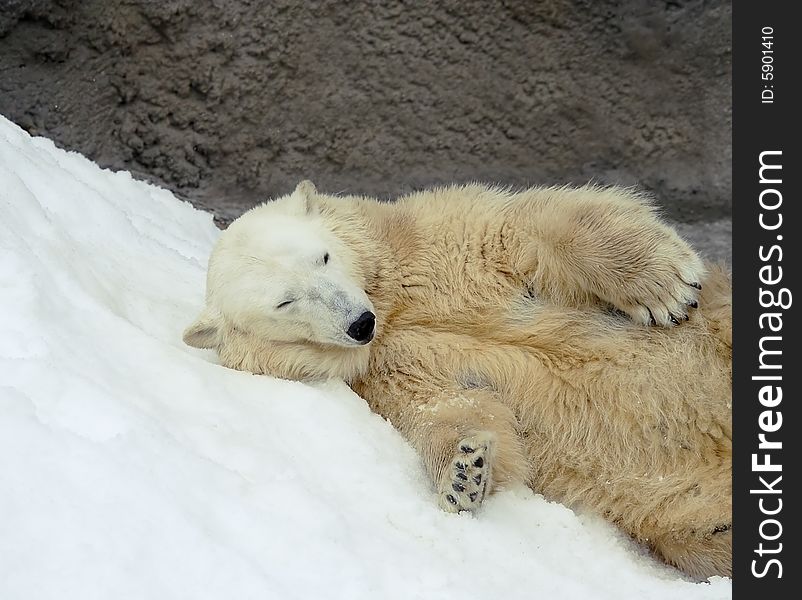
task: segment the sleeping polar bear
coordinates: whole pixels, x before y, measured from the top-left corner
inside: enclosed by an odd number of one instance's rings
[[[333,197],[320,194],[310,182],[301,182],[294,193],[250,210],[223,232],[209,261],[206,307],[183,336],[187,345],[215,349],[227,367],[296,380],[343,378],[377,413],[390,420],[418,451],[437,491],[440,506],[447,511],[475,511],[488,493],[512,482],[523,482],[547,498],[594,511],[619,526],[670,564],[697,578],[731,574],[731,290],[728,276],[719,268],[706,268],[690,247],[658,219],[652,206],[634,191],[615,188],[535,188],[516,193],[479,185],[447,187],[412,194],[389,204],[362,197]]]

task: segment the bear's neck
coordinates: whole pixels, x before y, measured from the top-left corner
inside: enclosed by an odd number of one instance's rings
[[[412,260],[420,245],[420,235],[411,218],[390,204],[367,198],[347,197],[328,200],[323,207],[323,216],[338,225],[347,222],[349,227],[336,226],[336,231],[348,247],[354,249],[358,260],[357,269],[364,282],[364,288],[374,306],[379,321],[389,318],[400,304],[403,291],[399,283],[399,274],[405,261]]]
[[[368,370],[369,356],[364,352],[382,344],[384,326],[392,321],[397,313],[403,309],[405,293],[400,276],[405,270],[405,264],[418,262],[423,240],[419,228],[409,214],[393,204],[366,198],[347,197],[328,200],[322,207],[324,218],[332,219],[332,225],[347,222],[349,227],[336,226],[337,233],[349,248],[355,249],[358,262],[357,269],[364,282],[364,288],[373,305],[377,318],[377,331],[375,339],[366,347],[344,351],[347,356],[343,356],[342,373],[350,384],[356,383]]]

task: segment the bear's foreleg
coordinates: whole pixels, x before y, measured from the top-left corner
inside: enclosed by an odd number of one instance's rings
[[[448,512],[472,511],[480,506],[491,483],[492,472],[491,468],[495,460],[494,456],[495,436],[491,432],[481,431],[459,441],[454,456],[443,472],[437,489],[439,507]]]
[[[520,239],[517,270],[525,276],[535,291],[560,304],[578,306],[600,300],[610,304],[641,324],[675,325],[688,318],[688,310],[696,307],[704,273],[702,261],[691,247],[659,219],[654,208],[634,192],[618,188],[586,188],[542,190],[521,194],[520,202],[511,204],[508,219],[515,229],[515,238]]]
[[[523,452],[521,440],[517,430],[517,422],[512,412],[495,397],[493,392],[485,390],[455,390],[445,393],[441,390],[432,390],[431,400],[407,408],[391,421],[418,451],[437,491],[439,506],[449,512],[472,511],[478,508],[487,494],[499,486],[516,481],[526,482],[529,468]]]

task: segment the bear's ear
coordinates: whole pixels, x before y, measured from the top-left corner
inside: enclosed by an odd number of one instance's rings
[[[296,187],[292,195],[292,196],[301,207],[302,214],[311,214],[317,211],[317,204],[316,200],[317,196],[317,189],[313,182],[309,180],[302,180]]]
[[[294,193],[306,197],[315,196],[317,193],[317,189],[313,182],[309,180],[302,180],[296,187]]]
[[[183,339],[184,343],[195,348],[208,349],[214,349],[218,347],[221,341],[221,332],[222,318],[218,312],[206,307],[201,313],[192,325],[186,328],[183,334]]]
[[[304,180],[297,185],[293,193],[286,195],[274,200],[275,206],[286,215],[295,216],[301,216],[310,215],[318,212],[317,190],[314,184],[308,180]]]

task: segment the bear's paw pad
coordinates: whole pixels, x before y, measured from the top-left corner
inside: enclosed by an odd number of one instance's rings
[[[461,440],[458,444],[455,455],[446,469],[439,487],[439,506],[447,512],[473,511],[479,508],[485,496],[490,481],[492,457],[492,449],[491,436],[484,434],[478,434]]]

